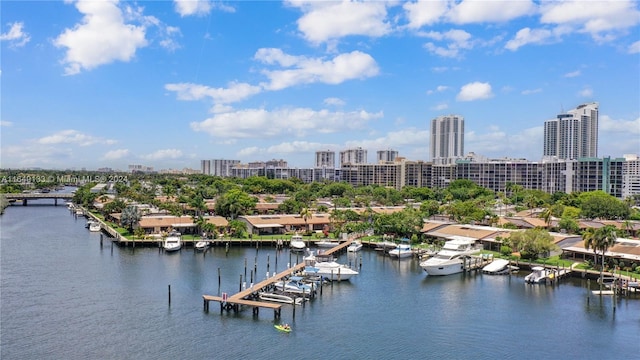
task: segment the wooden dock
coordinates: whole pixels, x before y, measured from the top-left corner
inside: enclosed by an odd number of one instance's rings
[[[274,310],[274,318],[280,318],[282,305],[269,302],[251,300],[250,298],[255,296],[259,292],[266,288],[273,286],[277,282],[294,274],[304,269],[306,263],[302,262],[277,274],[235,294],[227,297],[208,295],[203,295],[204,310],[208,312],[210,302],[215,301],[220,303],[220,311],[222,315],[224,310],[238,312],[242,309],[242,305],[252,307],[252,311],[254,315],[258,315],[260,308],[266,308]],[[350,239],[322,253],[328,255],[332,254],[346,248],[352,243],[353,239]],[[308,295],[313,297],[313,294]]]

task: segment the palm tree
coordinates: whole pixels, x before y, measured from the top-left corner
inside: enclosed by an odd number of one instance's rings
[[[308,220],[312,218],[313,214],[311,210],[307,207],[303,208],[302,208],[300,212],[300,216],[302,217],[305,222],[305,225],[306,231],[309,231],[308,222]]]
[[[603,278],[603,274],[605,262],[605,253],[609,248],[614,246],[617,239],[616,228],[611,225],[606,225],[596,230],[585,242],[585,248],[588,249],[592,247],[595,254],[597,250],[601,251],[602,257],[600,275],[600,287],[602,290]]]
[[[133,232],[133,228],[138,226],[141,218],[141,214],[135,206],[128,206],[121,212],[121,225],[127,228],[128,232],[131,233]]]
[[[552,211],[551,207],[548,207],[540,213],[539,217],[544,220],[547,226],[547,231],[550,227],[550,226],[552,218]]]

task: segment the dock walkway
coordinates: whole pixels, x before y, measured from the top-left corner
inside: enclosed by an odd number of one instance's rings
[[[235,312],[239,312],[242,306],[248,306],[252,307],[253,314],[258,315],[260,307],[274,309],[274,318],[280,318],[281,312],[282,304],[276,304],[268,302],[258,301],[247,299],[263,289],[272,286],[277,282],[300,271],[305,267],[305,263],[302,262],[254,285],[246,289],[225,298],[223,297],[203,294],[204,310],[209,312],[209,302],[215,301],[220,303],[220,312],[233,310]],[[345,248],[352,243],[354,239],[350,239],[324,252],[327,255],[332,254]]]

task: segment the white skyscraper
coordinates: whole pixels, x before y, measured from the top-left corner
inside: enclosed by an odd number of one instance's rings
[[[398,156],[398,151],[389,149],[390,150],[381,150],[377,151],[377,163],[393,163]]]
[[[315,168],[328,168],[332,169],[335,168],[335,151],[327,150],[325,151],[316,151]]]
[[[554,159],[573,160],[581,158],[593,157],[597,157],[598,147],[598,103],[589,103],[580,105],[575,109],[570,110],[565,113],[557,115],[556,119],[547,120],[544,124],[544,132],[543,155],[544,159]]]
[[[464,117],[456,115],[450,115],[446,116],[440,116],[432,120],[431,125],[431,158],[434,165],[453,164],[457,158],[458,160],[464,156]]]
[[[367,164],[367,150],[357,147],[359,148],[348,149],[340,152],[340,166],[348,165]]]

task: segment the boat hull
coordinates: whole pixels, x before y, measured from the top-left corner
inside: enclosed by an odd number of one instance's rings
[[[459,273],[463,271],[463,263],[460,259],[460,261],[451,262],[435,264],[422,264],[421,267],[428,275],[433,276],[444,276]]]

